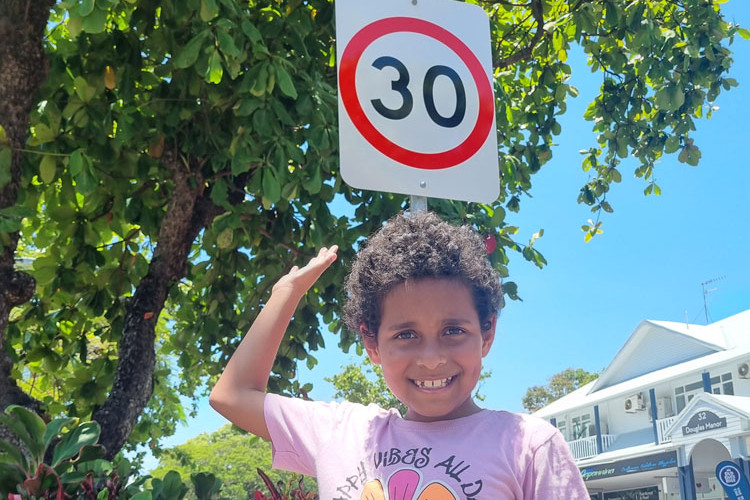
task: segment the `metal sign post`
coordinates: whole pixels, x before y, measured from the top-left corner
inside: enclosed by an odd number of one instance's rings
[[[422,211],[427,211],[427,198],[422,196],[410,195],[410,212],[414,213]]]

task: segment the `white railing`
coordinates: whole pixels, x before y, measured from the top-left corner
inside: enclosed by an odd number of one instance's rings
[[[659,419],[656,420],[657,426],[657,431],[659,443],[671,442],[671,436],[665,436],[665,431],[672,425],[676,418],[676,416]]]
[[[575,459],[579,460],[596,456],[598,453],[596,442],[596,436],[592,436],[568,442],[569,447]],[[606,451],[615,440],[617,436],[606,434],[601,435],[602,441],[602,452]]]

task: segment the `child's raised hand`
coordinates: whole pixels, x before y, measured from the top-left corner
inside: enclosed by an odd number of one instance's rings
[[[297,266],[292,267],[288,274],[282,276],[272,289],[272,293],[282,290],[288,290],[303,294],[308,291],[322,274],[337,258],[337,254],[338,246],[335,245],[329,248],[325,247],[321,248],[317,256],[313,257],[304,267],[300,268]]]

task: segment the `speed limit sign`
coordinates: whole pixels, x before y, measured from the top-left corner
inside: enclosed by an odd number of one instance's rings
[[[336,0],[337,52],[338,67],[340,162],[343,179],[352,187],[420,196],[492,203],[499,195],[498,159],[489,28],[489,19],[481,7],[452,0]]]

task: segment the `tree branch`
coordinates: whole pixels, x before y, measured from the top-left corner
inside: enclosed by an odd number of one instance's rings
[[[496,66],[502,69],[506,68],[520,61],[530,58],[537,44],[544,34],[544,23],[545,25],[543,10],[542,0],[531,0],[528,4],[536,25],[536,31],[532,38],[526,46],[507,57],[497,61]],[[508,5],[516,5],[506,2],[499,2]]]

